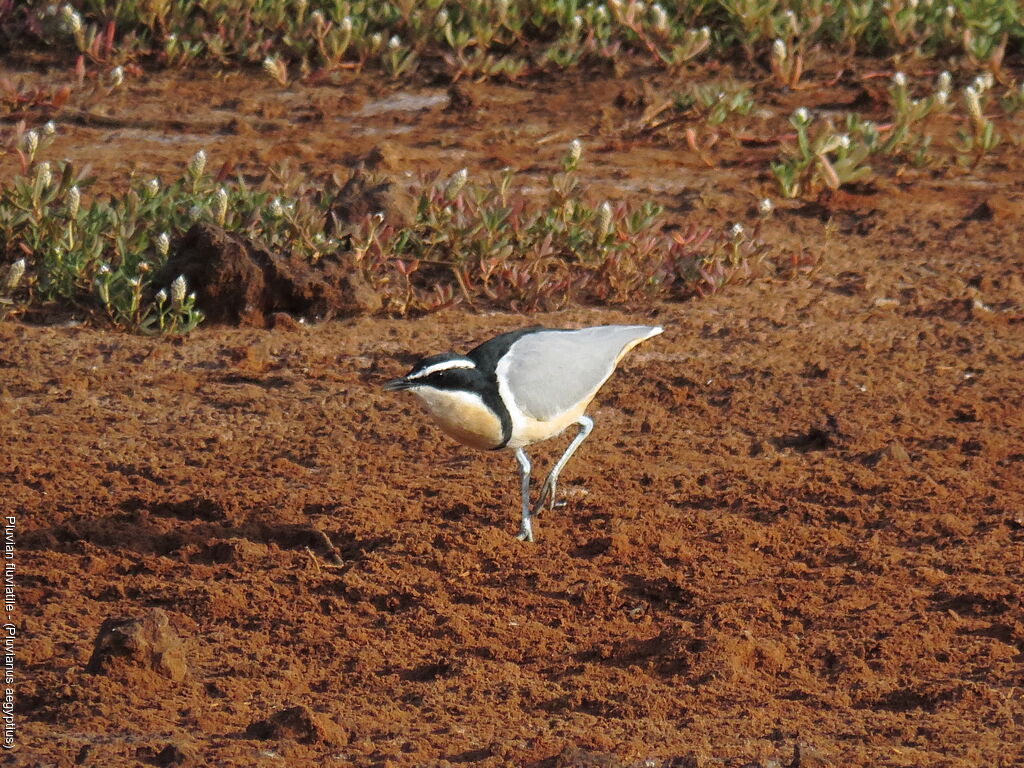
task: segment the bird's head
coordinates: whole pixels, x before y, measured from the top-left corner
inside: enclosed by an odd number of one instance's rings
[[[474,361],[466,357],[452,353],[445,353],[421,359],[403,377],[386,382],[383,388],[387,391],[415,390],[419,388],[429,387],[438,390],[454,390],[468,392],[480,392],[485,385],[484,376]]]

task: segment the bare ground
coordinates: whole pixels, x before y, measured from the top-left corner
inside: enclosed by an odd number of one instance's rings
[[[979,173],[910,173],[814,203],[782,204],[764,237],[793,253],[813,247],[825,256],[815,275],[736,286],[703,301],[615,309],[587,308],[538,317],[447,312],[413,320],[362,318],[262,331],[204,327],[182,342],[156,341],[90,327],[0,324],[0,431],[9,458],[0,469],[5,512],[17,515],[20,645],[17,674],[20,750],[0,758],[15,765],[663,765],[1010,766],[1024,764],[1024,512],[1024,302],[1021,181],[1012,157]],[[742,221],[771,186],[761,170],[773,150],[732,145],[709,170],[671,141],[625,140],[629,109],[613,106],[618,82],[578,82],[483,88],[469,113],[448,113],[443,89],[416,110],[365,111],[375,97],[327,87],[281,93],[237,75],[225,82],[166,77],[141,81],[110,109],[119,120],[150,119],[172,92],[194,106],[178,124],[64,125],[54,150],[100,171],[174,174],[198,146],[243,168],[289,156],[312,172],[344,167],[382,145],[392,172],[519,167],[541,178],[574,135],[588,144],[586,180],[596,195],[659,200],[681,221]],[[525,323],[569,326],[624,321],[658,322],[667,332],[632,353],[591,408],[597,427],[562,476],[568,506],[540,520],[536,546],[515,541],[517,492],[511,456],[467,451],[429,426],[413,403],[378,388],[419,353],[461,348]],[[152,650],[96,662],[93,647],[105,619],[151,617],[157,608],[169,619]],[[535,465],[547,466],[564,442],[537,448]]]

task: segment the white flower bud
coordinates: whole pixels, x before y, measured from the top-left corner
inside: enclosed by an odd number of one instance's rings
[[[744,234],[744,230],[743,226],[739,223],[735,223],[730,229],[730,233],[733,238],[737,239],[741,238]]]
[[[166,303],[168,298],[168,295],[165,289],[161,289],[155,294],[155,299],[158,304],[162,305]]]
[[[612,208],[609,202],[605,201],[598,209],[598,241],[604,241],[612,231]]]
[[[840,148],[846,149],[850,147],[851,143],[850,137],[846,134],[843,134],[838,137],[838,144]]]
[[[56,134],[56,124],[51,120],[44,124],[43,129],[43,133],[48,136],[52,136]]]
[[[155,197],[158,193],[160,189],[160,183],[158,178],[154,177],[149,180],[146,184],[146,194],[150,197]]]
[[[580,161],[583,149],[582,143],[578,138],[572,140],[569,145],[569,161],[572,166],[575,166]]]
[[[167,232],[161,232],[158,236],[155,242],[157,252],[161,258],[165,258],[169,251],[170,240]]]
[[[206,166],[207,158],[205,151],[201,148],[191,157],[188,167],[188,174],[194,178],[201,176]]]
[[[445,8],[440,9],[435,17],[435,24],[438,29],[443,29],[447,25],[449,21],[449,17],[448,13]]]
[[[382,47],[383,43],[383,37],[382,33],[378,32],[371,35],[370,40],[371,46],[373,50],[378,50]]]
[[[948,71],[944,71],[939,74],[936,83],[936,91],[951,91],[952,79],[951,75]]]
[[[10,265],[6,279],[6,290],[9,292],[14,290],[20,282],[26,270],[26,262],[23,257]]]
[[[124,69],[120,66],[115,66],[110,73],[110,80],[113,88],[117,88],[122,85],[124,78]]]
[[[775,60],[781,62],[786,60],[787,55],[787,51],[785,43],[782,39],[776,39],[773,44],[772,55]]]
[[[935,101],[941,105],[945,105],[948,101],[950,94],[948,90],[938,90],[934,95]]]
[[[954,18],[956,14],[956,8],[952,5],[947,5],[945,9],[945,15],[950,19]]]
[[[969,116],[974,123],[979,124],[983,122],[983,115],[978,91],[969,86],[964,91],[964,99]]]
[[[770,215],[774,211],[774,206],[772,202],[769,198],[763,198],[760,203],[758,209],[762,216],[766,216]]]
[[[274,218],[279,218],[284,215],[284,210],[279,198],[274,198],[270,203],[268,207],[268,213]]]
[[[215,195],[214,208],[214,215],[215,219],[219,225],[223,225],[226,218],[228,203],[228,193],[223,187],[219,187]]]
[[[352,19],[348,16],[344,16],[340,24],[340,29],[344,34],[348,34],[352,32],[353,26]]]
[[[38,148],[39,137],[35,130],[31,130],[26,132],[23,138],[23,141],[26,153],[31,160],[34,156]]]
[[[70,218],[74,218],[76,217],[80,207],[81,197],[79,189],[77,186],[71,186],[68,190],[66,196],[66,201],[68,213]]]
[[[62,20],[72,34],[78,36],[82,31],[82,21],[80,16],[76,10],[69,4],[65,4],[61,10]]]
[[[892,78],[893,85],[898,88],[905,88],[907,85],[907,79],[905,74],[901,71],[897,71]]]
[[[794,36],[800,36],[802,31],[801,26],[794,11],[790,9],[787,9],[784,14],[788,22],[788,25],[790,30]]]
[[[651,12],[653,17],[653,26],[660,32],[665,32],[668,28],[668,17],[664,9],[659,4],[655,3],[651,8]]]
[[[806,124],[811,121],[811,117],[809,111],[804,107],[800,107],[794,112],[794,116],[799,123]]]
[[[184,302],[187,291],[187,285],[184,275],[180,275],[175,278],[171,285],[171,295],[172,303],[176,308]]]
[[[401,38],[396,34],[389,39],[388,44],[388,48],[393,51],[397,51],[401,48],[402,44]]]
[[[575,14],[570,24],[571,31],[575,34],[579,33],[583,26],[583,17],[579,14]]]
[[[43,188],[49,187],[52,181],[52,174],[50,164],[49,162],[42,162],[37,165],[36,172],[36,183],[40,185]]]
[[[445,197],[450,200],[455,198],[464,187],[468,180],[468,169],[462,168],[451,176],[445,187]]]

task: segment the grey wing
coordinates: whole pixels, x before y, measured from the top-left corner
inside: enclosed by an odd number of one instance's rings
[[[591,398],[612,373],[624,353],[638,343],[662,332],[660,327],[610,325],[574,330],[545,330],[523,336],[513,344],[498,370],[499,378],[504,377],[512,395],[520,409],[533,418],[544,421],[571,409],[582,401]]]

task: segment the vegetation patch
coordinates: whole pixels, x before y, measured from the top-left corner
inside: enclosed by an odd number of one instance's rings
[[[383,90],[438,79],[449,82],[492,79],[524,83],[555,72],[585,68],[603,73],[656,70],[672,86],[660,94],[648,86],[621,100],[639,114],[611,134],[678,148],[711,169],[719,164],[723,146],[765,148],[751,156],[778,197],[813,200],[852,185],[866,186],[882,172],[970,172],[993,160],[1000,148],[1021,146],[1019,122],[1024,92],[1012,69],[1024,46],[1024,18],[1014,0],[891,0],[886,3],[813,0],[682,0],[678,2],[539,0],[448,2],[444,0],[231,0],[105,3],[86,0],[60,3],[0,3],[0,38],[73,73],[73,79],[50,88],[0,78],[0,116],[15,127],[6,144],[20,168],[0,185],[0,313],[50,306],[103,316],[116,326],[148,333],[187,333],[207,315],[222,321],[261,323],[280,310],[314,318],[355,312],[405,315],[460,304],[476,309],[541,310],[577,303],[624,304],[714,292],[730,282],[766,272],[814,270],[817,256],[779,257],[760,238],[756,221],[731,228],[666,220],[655,204],[597,199],[583,190],[577,172],[583,146],[575,141],[538,193],[509,170],[478,176],[465,171],[401,181],[357,170],[345,181],[263,170],[207,172],[205,152],[195,153],[179,180],[135,179],[108,197],[91,197],[89,171],[43,158],[61,120],[104,124],[103,101],[154,68],[247,67],[264,73],[269,88],[350,83],[354,72],[366,72]],[[800,105],[804,88],[828,89],[845,78],[861,90],[851,102]],[[847,76],[845,64],[860,56],[886,57],[886,71]],[[232,299],[215,287],[244,274],[247,288]],[[705,71],[729,69],[721,77],[688,77],[712,57]],[[761,217],[772,215],[769,199],[760,205]]]
[[[396,182],[359,169],[343,184],[288,175],[253,186],[241,176],[230,179],[208,173],[206,153],[197,151],[178,180],[166,185],[157,179],[133,181],[126,191],[88,201],[89,179],[70,164],[38,160],[40,137],[28,132],[21,139],[25,169],[0,189],[0,250],[6,262],[18,261],[20,274],[8,276],[7,308],[52,303],[101,315],[117,326],[149,333],[186,333],[208,313],[219,320],[255,324],[277,311],[323,316],[366,312],[399,315],[428,312],[460,303],[475,309],[542,310],[578,303],[622,304],[711,293],[736,280],[779,269],[757,231],[738,224],[725,233],[706,227],[671,228],[656,205],[589,200],[577,177],[582,145],[573,141],[543,195],[527,194],[510,169],[476,180],[464,169],[447,178],[421,178],[400,196],[385,194]],[[400,198],[413,201],[411,211],[396,203]],[[224,286],[240,284],[236,296]],[[813,268],[814,259],[797,267]]]

